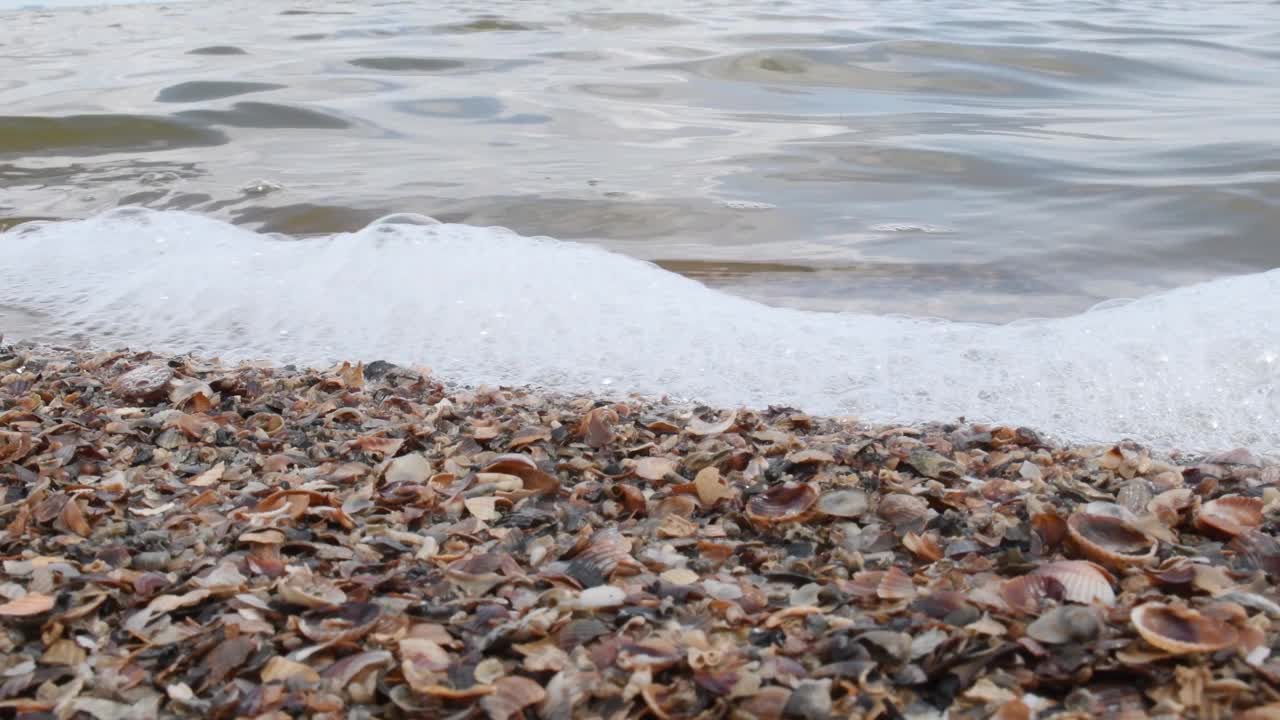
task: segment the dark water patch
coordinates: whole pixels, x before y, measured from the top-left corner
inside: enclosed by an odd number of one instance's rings
[[[247,51],[239,47],[227,45],[217,45],[198,48],[188,51],[187,54],[194,55],[226,56],[241,55],[248,55]]]
[[[462,60],[446,58],[426,57],[367,57],[347,61],[352,65],[364,68],[384,71],[399,72],[439,72],[459,69],[467,66],[467,62]]]
[[[284,88],[284,85],[269,83],[230,81],[190,81],[173,85],[160,90],[155,101],[162,102],[184,103],[211,100]]]
[[[633,83],[629,84],[609,83],[588,83],[575,86],[575,90],[590,95],[613,99],[636,100],[649,100],[659,98],[663,94],[664,86],[655,84],[647,84]]]
[[[688,24],[688,20],[672,15],[658,13],[636,12],[592,12],[576,14],[570,17],[575,23],[594,30],[608,31],[634,29],[658,29],[675,27]]]
[[[28,222],[56,221],[64,219],[50,216],[20,216],[14,216],[0,217],[0,232],[4,232]],[[0,305],[0,319],[4,319],[4,315],[6,308]]]
[[[48,155],[88,156],[119,152],[150,152],[192,147],[207,147],[228,143],[228,138],[219,131],[183,121],[153,116],[114,114],[87,114],[57,117],[35,116],[0,116],[0,155],[14,153]]]
[[[179,112],[178,116],[209,124],[236,127],[270,129],[345,129],[351,127],[351,123],[340,117],[319,111],[300,107],[272,103],[250,102],[240,102],[234,104],[230,110],[191,110]]]
[[[330,35],[326,33],[304,33],[291,36],[290,40],[301,41],[308,41],[306,42],[328,39]]]
[[[434,28],[435,32],[443,34],[457,34],[491,32],[516,32],[546,30],[546,25],[513,20],[501,17],[492,16],[490,17],[481,17],[468,22],[439,25]]]
[[[579,50],[575,51],[553,51],[538,53],[537,57],[560,60],[565,60],[577,62],[601,62],[606,60],[610,57],[607,53],[599,51]]]
[[[302,9],[290,9],[279,12],[280,16],[295,16],[318,15],[322,16],[329,15],[351,15],[355,13],[347,11],[326,11]]]

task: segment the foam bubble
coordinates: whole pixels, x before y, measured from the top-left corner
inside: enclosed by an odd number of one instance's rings
[[[817,413],[854,415],[876,423],[966,419],[1024,424],[1072,441],[1111,441],[1129,437],[1160,446],[1208,450],[1247,445],[1268,452],[1280,447],[1280,326],[1272,315],[1280,289],[1280,271],[1219,280],[1070,317],[993,326],[850,313],[832,314],[773,308],[715,291],[657,267],[586,245],[518,235],[503,229],[441,224],[416,216],[400,216],[353,233],[306,239],[260,235],[198,215],[129,209],[75,222],[33,223],[1,236],[0,304],[38,313],[48,320],[44,335],[65,338],[76,334],[160,350],[212,352],[226,358],[321,364],[348,357],[428,365],[451,381],[542,385],[558,389],[660,392],[717,404],[789,404]]]

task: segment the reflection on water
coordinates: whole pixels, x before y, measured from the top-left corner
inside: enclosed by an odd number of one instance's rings
[[[1231,3],[1229,13],[1148,0],[1060,5],[1018,0],[915,3],[904,0],[652,3],[635,13],[584,0],[415,3],[336,0],[152,4],[18,11],[14,0],[0,0],[0,229],[26,218],[78,218],[122,203],[198,211],[262,230],[307,234],[354,229],[388,212],[418,212],[461,223],[506,225],[526,234],[589,240],[768,303],[818,309],[855,309],[987,320],[1074,313],[1099,301],[1280,265],[1280,85],[1280,6],[1258,0]]]

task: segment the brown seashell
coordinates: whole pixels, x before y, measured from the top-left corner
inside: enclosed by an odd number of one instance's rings
[[[174,377],[174,370],[166,365],[152,364],[146,364],[133,369],[123,374],[114,381],[113,386],[115,393],[128,400],[137,402],[150,401],[157,401],[164,398],[169,384]]]
[[[346,601],[346,594],[324,577],[317,577],[308,570],[301,572],[293,572],[280,582],[278,590],[280,597],[291,604],[312,608],[318,608],[338,605]]]
[[[606,583],[620,567],[636,568],[640,566],[630,554],[632,543],[615,528],[608,528],[595,532],[589,539],[586,547],[574,556],[568,564],[566,572],[584,587],[592,587]]]
[[[481,699],[480,704],[491,720],[505,720],[521,713],[524,708],[541,702],[546,698],[546,693],[540,684],[528,678],[517,676],[506,676],[495,680],[494,685],[495,691]]]
[[[29,593],[23,596],[0,605],[0,617],[27,617],[42,614],[52,609],[56,603],[56,597],[39,593]]]
[[[1145,570],[1147,575],[1162,585],[1189,585],[1196,579],[1196,565],[1188,557],[1174,556],[1163,562],[1159,566]]]
[[[746,514],[751,520],[766,524],[792,522],[805,518],[818,498],[818,492],[812,485],[805,483],[787,483],[775,486],[764,492],[754,496],[747,503]]]
[[[1206,534],[1229,537],[1237,536],[1260,527],[1263,522],[1263,501],[1258,498],[1232,495],[1219,498],[1204,504],[1196,515],[1196,527]]]
[[[1062,599],[1071,602],[1086,604],[1100,603],[1106,605],[1113,605],[1116,598],[1113,586],[1117,579],[1100,565],[1089,561],[1076,561],[1068,560],[1049,563],[1041,566],[1033,572],[1037,575],[1049,577],[1057,581],[1062,587]]]
[[[611,627],[595,617],[590,617],[571,621],[560,628],[557,638],[557,646],[566,652],[572,652],[575,648],[585,645],[595,639],[611,632]]]
[[[865,492],[855,489],[842,489],[823,493],[817,502],[817,510],[826,515],[843,518],[855,518],[864,515],[868,508],[868,498]]]
[[[335,608],[314,610],[305,613],[299,617],[299,632],[309,639],[318,642],[354,641],[366,635],[381,615],[381,609],[379,605],[372,603],[352,602]]]
[[[786,457],[786,461],[794,465],[819,465],[823,464],[834,463],[835,459],[830,453],[813,448],[809,448],[792,453]]]
[[[934,562],[943,558],[943,550],[938,542],[938,534],[932,531],[923,535],[910,532],[905,534],[902,541],[903,545],[917,557],[928,562]]]
[[[1067,526],[1065,520],[1054,511],[1047,511],[1034,514],[1030,517],[1032,528],[1039,537],[1044,546],[1045,552],[1051,552],[1061,544],[1067,535]]]
[[[1180,514],[1189,508],[1193,507],[1198,500],[1190,488],[1174,488],[1161,493],[1150,500],[1146,507],[1147,510],[1155,515],[1164,523],[1170,527],[1178,524]]]
[[[899,531],[919,532],[937,513],[929,507],[928,503],[924,498],[902,493],[894,493],[883,496],[877,509],[878,515],[892,524]]]
[[[1157,542],[1135,529],[1125,520],[1115,516],[1076,512],[1067,519],[1068,534],[1080,552],[1090,559],[1109,567],[1120,569],[1127,567],[1151,564],[1156,559]]]
[[[892,566],[883,576],[877,588],[877,596],[883,599],[894,600],[911,599],[915,597],[916,593],[915,585],[910,576],[898,567]]]
[[[715,422],[708,422],[703,420],[696,416],[690,419],[686,427],[686,431],[691,435],[698,436],[709,436],[722,434],[731,428],[736,421],[737,415],[735,411],[730,411],[726,416]]]
[[[730,720],[781,720],[784,716],[784,710],[791,697],[792,691],[788,688],[772,685],[763,688],[753,695],[743,700],[730,714]]]
[[[1200,613],[1191,609],[1152,602],[1135,607],[1130,614],[1131,621],[1141,637],[1154,647],[1172,654],[1186,654],[1218,651],[1231,646],[1239,639],[1235,628],[1222,621]]]
[[[968,599],[964,593],[947,590],[938,590],[916,599],[910,607],[914,610],[920,612],[935,620],[941,620],[956,611],[969,607]]]
[[[1036,641],[1051,645],[1092,640],[1102,631],[1102,623],[1095,609],[1076,606],[1064,606],[1053,609],[1039,617],[1026,628],[1026,634]]]
[[[522,480],[524,489],[531,490],[541,493],[550,493],[559,489],[560,483],[557,478],[540,469],[532,458],[526,455],[517,453],[509,453],[495,457],[488,465],[483,468],[483,472],[501,473],[518,477]]]
[[[1060,582],[1047,575],[1031,574],[1006,581],[1000,585],[1000,597],[1013,612],[1028,615],[1038,613],[1047,599],[1059,600],[1063,599],[1064,589]]]
[[[1280,541],[1266,533],[1254,530],[1236,536],[1228,546],[1242,559],[1250,566],[1273,576],[1280,575]]]

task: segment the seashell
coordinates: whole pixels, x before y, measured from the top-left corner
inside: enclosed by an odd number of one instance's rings
[[[0,617],[29,617],[47,612],[55,606],[57,599],[53,596],[33,592],[0,605]]]
[[[868,510],[868,498],[866,493],[860,490],[852,489],[844,489],[823,493],[817,501],[817,510],[825,515],[843,518],[854,518],[862,516]]]
[[[364,636],[371,630],[381,614],[381,607],[374,603],[352,602],[333,608],[313,610],[305,613],[299,617],[298,627],[300,632],[309,639],[318,642],[354,641]]]
[[[314,608],[338,605],[346,601],[346,594],[325,578],[316,577],[309,570],[302,572],[293,572],[281,581],[278,590],[280,597],[291,604]]]
[[[730,411],[726,416],[715,422],[708,422],[703,420],[696,416],[690,419],[686,427],[686,431],[691,435],[698,436],[709,436],[722,434],[731,428],[736,421],[737,416],[736,411]]]
[[[626,592],[620,588],[608,585],[600,585],[582,591],[574,602],[574,607],[581,610],[593,610],[621,606],[626,600]]]
[[[771,685],[761,689],[753,695],[745,699],[735,707],[731,716],[735,720],[781,720],[784,716],[784,711],[792,694],[792,690],[776,685]]]
[[[1080,552],[1090,559],[1109,567],[1120,569],[1127,567],[1150,564],[1155,561],[1158,543],[1136,529],[1126,520],[1118,516],[1078,512],[1070,516],[1067,522],[1068,534]],[[1101,503],[1090,503],[1089,506],[1105,505]],[[1113,506],[1124,512],[1123,508]]]
[[[572,652],[575,648],[585,645],[595,639],[611,632],[611,627],[598,619],[592,617],[573,620],[564,625],[559,631],[557,637],[557,646],[566,652]]]
[[[1001,598],[1013,612],[1023,614],[1033,614],[1039,612],[1046,599],[1061,600],[1064,595],[1064,589],[1060,582],[1048,575],[1030,574],[1001,583],[999,593]]]
[[[112,385],[114,392],[128,400],[137,402],[161,400],[165,396],[167,388],[175,373],[171,367],[158,364],[146,364],[135,368],[116,378]]]
[[[737,494],[736,490],[730,486],[726,479],[722,478],[718,469],[713,466],[708,466],[697,473],[693,484],[699,500],[703,505],[710,506],[723,499],[733,499]]]
[[[1255,530],[1251,530],[1237,536],[1232,540],[1229,546],[1249,567],[1261,570],[1272,576],[1280,575],[1280,541],[1266,533]]]
[[[1167,525],[1173,526],[1178,523],[1180,513],[1194,505],[1199,500],[1190,488],[1175,488],[1161,493],[1150,500],[1146,507],[1147,510],[1154,514]]]
[[[1238,631],[1225,622],[1202,614],[1192,609],[1151,602],[1133,608],[1130,616],[1131,622],[1141,637],[1154,647],[1172,654],[1186,654],[1218,651],[1231,646],[1238,640]]]
[[[630,553],[631,541],[625,538],[615,528],[608,528],[596,532],[590,536],[586,547],[573,557],[565,571],[585,588],[605,584],[622,565],[630,568],[639,566]]]
[[[388,465],[385,471],[385,480],[387,484],[395,484],[399,483],[414,484],[426,482],[432,475],[432,468],[429,460],[420,453],[413,453],[395,458]]]
[[[947,590],[938,590],[916,599],[911,606],[912,610],[920,612],[935,620],[940,620],[959,610],[970,607],[967,599],[964,593]]]
[[[640,478],[655,482],[663,479],[669,475],[674,473],[676,468],[676,462],[670,458],[652,457],[645,457],[637,460],[632,471]]]
[[[1089,561],[1069,560],[1049,563],[1041,566],[1034,571],[1035,575],[1049,577],[1057,581],[1062,587],[1062,599],[1074,603],[1113,605],[1116,598],[1113,587],[1116,581],[1115,577],[1100,565]]]
[[[1142,478],[1136,478],[1125,483],[1117,494],[1117,503],[1123,507],[1134,513],[1140,513],[1146,510],[1154,495],[1153,489],[1148,481]]]
[[[1026,634],[1033,639],[1046,644],[1060,644],[1089,641],[1098,636],[1102,629],[1102,624],[1096,612],[1090,608],[1075,606],[1065,606],[1052,609],[1026,627]]]
[[[808,516],[810,509],[818,499],[818,492],[812,485],[805,483],[787,483],[775,486],[764,492],[754,496],[747,503],[746,514],[751,520],[767,524],[799,521]]]
[[[1263,501],[1259,498],[1231,495],[1216,499],[1204,504],[1196,515],[1196,528],[1205,533],[1219,536],[1234,537],[1260,527],[1263,522]]]
[[[1047,551],[1051,551],[1059,546],[1067,536],[1067,528],[1065,520],[1055,512],[1047,511],[1033,514],[1030,519],[1032,527]]]
[[[532,458],[527,455],[516,453],[509,453],[498,456],[482,469],[483,472],[498,473],[516,476],[522,480],[524,489],[544,493],[556,492],[561,484],[556,477],[540,469]]]
[[[877,514],[892,524],[899,531],[919,532],[937,513],[931,509],[925,499],[904,493],[895,493],[884,496],[877,507]]]
[[[943,558],[943,550],[938,543],[937,533],[932,531],[921,536],[911,532],[905,534],[902,541],[903,545],[917,557],[928,562],[934,562]]]
[[[809,448],[792,453],[786,457],[786,461],[794,465],[817,465],[834,463],[835,459],[830,453],[813,448]]]
[[[494,692],[480,699],[480,704],[491,720],[507,720],[513,716],[522,715],[523,709],[541,702],[545,699],[546,693],[540,684],[528,678],[520,676],[505,676],[493,682]]]
[[[876,592],[877,596],[883,599],[894,600],[911,599],[917,594],[912,578],[899,568],[895,566],[886,571],[879,584]]]

